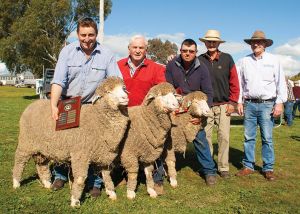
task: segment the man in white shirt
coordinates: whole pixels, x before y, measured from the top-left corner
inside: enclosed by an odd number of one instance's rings
[[[239,171],[235,176],[244,176],[254,173],[255,157],[255,149],[257,130],[257,125],[259,125],[261,134],[262,144],[262,159],[263,161],[262,172],[265,178],[269,181],[275,180],[273,169],[275,160],[273,142],[273,118],[281,115],[283,111],[283,104],[287,99],[287,94],[285,76],[280,63],[276,56],[266,52],[265,49],[273,44],[272,40],[266,38],[264,32],[260,31],[255,31],[251,39],[245,39],[244,41],[251,46],[253,53],[241,59],[237,64],[241,87],[240,88],[240,95],[238,103],[238,111],[240,115],[244,115],[244,125],[245,129],[244,136],[244,157],[242,161],[244,168]]]

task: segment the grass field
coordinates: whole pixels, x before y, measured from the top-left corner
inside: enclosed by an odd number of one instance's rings
[[[67,184],[62,191],[53,192],[42,187],[37,178],[35,168],[32,161],[28,163],[23,174],[22,186],[17,190],[12,189],[12,170],[19,128],[18,121],[22,112],[29,103],[38,98],[34,93],[34,89],[7,87],[0,87],[0,164],[1,168],[0,175],[0,213],[123,213],[281,213],[300,213],[300,128],[300,118],[296,118],[293,127],[281,126],[273,130],[274,134],[276,161],[275,170],[278,179],[273,182],[267,182],[259,172],[248,177],[240,178],[233,176],[227,180],[222,180],[219,176],[215,187],[207,187],[203,179],[197,174],[198,167],[192,145],[189,146],[184,158],[180,155],[177,167],[179,187],[175,189],[171,188],[168,182],[164,183],[165,194],[155,199],[150,198],[147,194],[143,179],[137,189],[137,198],[131,201],[126,198],[126,189],[125,185],[116,187],[118,199],[111,202],[104,193],[96,201],[84,194],[82,206],[78,209],[71,209],[70,204],[70,190]],[[232,176],[241,168],[241,160],[243,153],[243,126],[231,128],[230,169]],[[259,140],[256,151],[257,168],[258,172],[262,164],[261,155],[261,143]]]

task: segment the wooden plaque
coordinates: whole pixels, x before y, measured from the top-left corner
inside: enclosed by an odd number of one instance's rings
[[[80,116],[81,101],[81,97],[79,96],[77,97],[75,97],[64,100],[59,100],[58,104],[59,116],[58,120],[56,122],[56,131],[70,128],[77,127],[79,126]]]

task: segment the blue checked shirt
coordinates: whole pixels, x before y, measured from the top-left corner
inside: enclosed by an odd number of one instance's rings
[[[89,59],[86,59],[86,56],[82,49],[81,49],[79,41],[78,41],[65,46],[60,53],[58,61],[56,65],[55,70],[54,77],[51,84],[57,84],[63,87],[62,95],[69,97],[81,96],[82,103],[91,102],[92,98],[97,87],[103,80],[110,76],[117,76],[123,78],[117,64],[114,56],[112,52],[98,43],[97,42],[96,46]]]

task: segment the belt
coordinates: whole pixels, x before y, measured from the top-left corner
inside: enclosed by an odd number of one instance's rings
[[[267,99],[259,99],[255,98],[257,99],[245,99],[245,101],[255,103],[259,103],[274,102],[275,100],[275,98]]]

